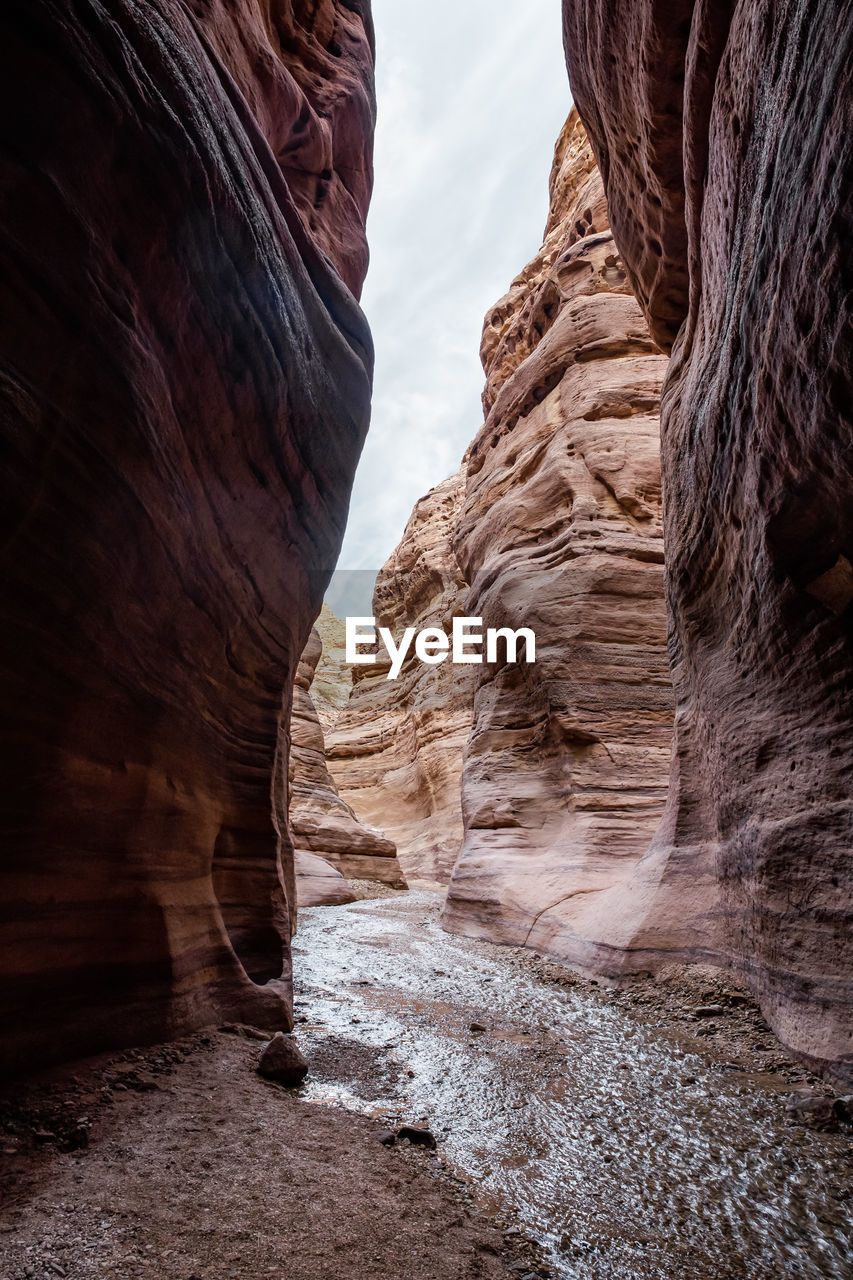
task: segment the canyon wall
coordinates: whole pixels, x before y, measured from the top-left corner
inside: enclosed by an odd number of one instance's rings
[[[662,411],[670,640],[677,708],[672,782],[667,812],[637,889],[644,894],[665,874],[718,883],[725,953],[760,996],[766,1017],[787,1045],[853,1080],[853,715],[853,273],[853,8],[848,0],[763,0],[715,5],[655,0],[564,0],[566,44],[574,94],[604,174],[616,239],[654,335],[672,355]]]
[[[531,627],[537,635],[536,664],[480,666],[463,782],[464,843],[450,886],[443,920],[451,931],[539,948],[594,971],[620,968],[637,927],[636,904],[627,887],[663,812],[669,770],[672,705],[666,646],[658,429],[659,394],[667,363],[651,339],[612,237],[600,174],[577,114],[573,111],[558,143],[551,180],[551,210],[543,248],[486,318],[481,352],[487,380],[484,396],[485,423],[470,451],[466,492],[455,530],[455,553],[471,587],[466,609],[487,627]],[[682,886],[665,935],[655,940],[661,949],[688,951],[707,905],[699,885]]]
[[[369,332],[355,300],[367,263],[364,225],[371,183],[373,31],[367,1],[87,0],[6,0],[0,18],[0,169],[5,197],[0,225],[0,400],[3,437],[0,670],[4,711],[0,816],[1,1071],[15,1070],[115,1044],[167,1036],[225,1016],[285,1027],[291,1022],[289,941],[294,905],[292,856],[286,831],[270,805],[275,762],[279,814],[286,781],[290,688],[342,538],[352,477],[368,423],[372,356]]]
[[[311,694],[322,652],[321,636],[315,627],[298,665],[293,697],[289,767],[289,823],[295,851],[297,897],[299,906],[324,905],[354,900],[348,879],[374,880],[400,890],[407,887],[398,862],[394,844],[379,831],[361,823],[352,808],[340,796],[327,766],[323,728]]]
[[[461,784],[462,758],[471,723],[475,667],[450,664],[428,666],[416,660],[413,649],[396,682],[387,680],[389,664],[384,647],[377,665],[352,667],[353,691],[327,739],[329,766],[343,797],[365,818],[395,841],[406,876],[435,881],[448,881],[462,842]],[[465,487],[465,464],[459,472],[417,502],[400,543],[378,575],[373,603],[377,626],[387,626],[398,641],[406,627],[438,627],[450,634],[454,616],[465,616],[467,587],[454,554],[452,541]]]

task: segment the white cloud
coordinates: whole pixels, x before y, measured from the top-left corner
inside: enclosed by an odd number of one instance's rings
[[[562,55],[559,0],[374,0],[379,118],[376,145],[376,188],[368,227],[372,262],[363,301],[374,332],[377,356],[373,422],[357,476],[341,568],[378,570],[398,541],[416,499],[454,471],[480,424],[483,377],[478,354],[483,316],[540,246],[547,213],[547,185],[554,145],[572,102]]]

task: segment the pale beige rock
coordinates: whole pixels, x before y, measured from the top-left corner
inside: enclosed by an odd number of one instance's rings
[[[347,705],[353,685],[352,669],[346,661],[346,625],[325,602],[319,617],[315,623],[315,628],[320,638],[322,649],[311,686],[311,697],[325,736],[334,727],[342,711]]]
[[[462,823],[460,789],[463,752],[471,722],[475,667],[451,665],[450,661],[430,667],[410,656],[396,681],[388,681],[388,658],[383,648],[378,665],[354,667],[352,694],[327,740],[328,763],[343,798],[396,842],[399,858],[407,877],[447,882],[462,842]],[[388,626],[398,641],[406,627],[438,627],[450,634],[455,616],[465,615],[467,587],[452,549],[452,538],[464,494],[465,466],[417,502],[400,543],[377,578],[373,609],[379,626]]]
[[[331,901],[351,901],[354,897],[345,883],[339,884],[331,873],[338,872],[341,876],[375,880],[395,888],[404,889],[406,884],[399,865],[394,844],[379,831],[361,822],[351,807],[340,797],[327,768],[323,730],[310,691],[323,646],[315,628],[300,660],[294,688],[289,765],[289,823],[296,856],[297,901],[302,906],[324,905]],[[317,864],[323,860],[330,871]]]
[[[633,945],[639,916],[628,883],[661,817],[669,774],[672,704],[666,646],[659,457],[659,396],[667,362],[652,342],[610,233],[601,179],[574,110],[559,140],[551,182],[552,205],[543,249],[487,317],[482,344],[486,422],[471,448],[466,497],[456,526],[456,556],[471,586],[467,609],[490,626],[532,627],[538,636],[536,665],[480,667],[463,783],[465,842],[450,885],[444,920],[450,930],[538,948],[589,969],[619,969]],[[654,941],[662,952],[682,952],[702,931],[696,919],[706,908],[702,885],[691,885],[669,918],[670,932]]]
[[[301,850],[296,850],[294,856],[294,864],[298,907],[330,906],[347,904],[356,900],[356,895],[348,880],[327,860],[317,855]]]

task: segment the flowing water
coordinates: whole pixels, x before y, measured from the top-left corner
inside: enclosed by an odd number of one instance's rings
[[[333,1041],[361,1045],[378,1065],[373,1088],[332,1076],[306,1087],[306,1096],[374,1115],[430,1123],[447,1164],[468,1179],[486,1205],[523,1229],[546,1250],[552,1275],[572,1280],[714,1280],[849,1279],[853,1276],[853,1214],[850,1135],[826,1135],[786,1126],[783,1091],[767,1092],[748,1077],[724,1070],[707,1055],[687,1051],[664,1029],[647,1025],[594,990],[544,984],[512,951],[447,935],[439,926],[440,896],[420,891],[343,907],[302,910],[295,947],[298,1011],[308,1016],[299,1033],[311,1057]],[[487,1029],[471,1032],[472,1021]]]

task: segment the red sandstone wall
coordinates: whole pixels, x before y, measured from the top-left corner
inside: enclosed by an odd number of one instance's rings
[[[289,689],[342,537],[352,476],[367,426],[372,358],[369,333],[354,298],[366,267],[364,224],[371,181],[372,35],[368,0],[244,0],[7,0],[0,16],[0,175],[5,198],[0,225],[0,418],[3,436],[0,619],[0,688],[3,700],[0,895],[2,1070],[15,1069],[121,1042],[165,1035],[227,1015],[287,1026],[290,1016],[289,937],[294,898],[290,845],[272,819],[271,791],[278,736],[283,735],[276,790],[285,787]]]
[[[848,0],[753,0],[713,5],[686,0],[564,0],[566,45],[575,98],[602,167],[616,238],[655,336],[672,351],[661,421],[670,642],[677,704],[674,763],[667,813],[645,865],[645,884],[655,884],[668,869],[689,880],[713,876],[720,888],[725,949],[761,998],[766,1015],[785,1043],[853,1080],[853,715],[853,277],[853,10]]]

